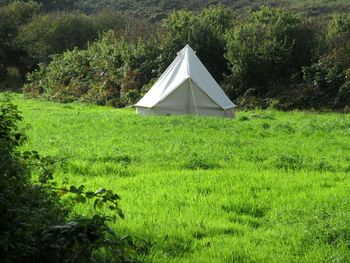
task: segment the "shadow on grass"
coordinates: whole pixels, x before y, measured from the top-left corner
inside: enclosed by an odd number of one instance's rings
[[[200,156],[195,155],[186,159],[182,166],[184,169],[193,170],[207,170],[220,168],[220,165],[212,161]]]

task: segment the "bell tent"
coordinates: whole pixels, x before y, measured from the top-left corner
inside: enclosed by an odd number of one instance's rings
[[[187,44],[182,50],[177,53],[177,57],[140,101],[135,105],[137,113],[146,115],[153,114],[163,114],[167,115],[174,114],[215,115],[213,116],[233,117],[236,105],[229,99],[196,55],[192,48]]]

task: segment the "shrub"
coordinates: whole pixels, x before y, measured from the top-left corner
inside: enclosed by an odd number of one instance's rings
[[[66,50],[71,50],[76,47],[81,48],[86,47],[87,43],[94,40],[98,37],[98,29],[95,25],[90,17],[84,14],[76,12],[66,13],[68,12],[59,12],[57,13],[42,14],[36,16],[27,24],[22,27],[18,36],[18,40],[26,51],[30,54],[35,57],[41,62],[46,62],[49,60],[49,56],[53,54],[61,53]]]
[[[205,9],[197,15],[189,11],[176,11],[169,15],[163,24],[162,51],[163,49],[163,66],[167,66],[176,55],[178,51],[188,44],[196,51],[196,53],[206,67],[217,81],[222,81],[224,73],[227,73],[227,63],[224,57],[224,51],[225,47],[224,34],[225,30],[229,28],[231,24],[232,15],[229,9],[220,6]]]
[[[326,50],[321,54],[319,59],[310,66],[303,69],[304,84],[313,88],[313,94],[318,97],[318,107],[332,107],[336,108],[343,107],[350,104],[349,82],[350,56],[350,15],[336,15],[329,23],[326,38]]]
[[[27,262],[31,261],[46,262],[91,262],[99,252],[106,251],[114,257],[110,259],[118,262],[131,261],[127,257],[132,251],[130,246],[122,239],[117,238],[107,225],[108,222],[116,220],[116,216],[105,216],[97,213],[90,218],[78,216],[68,221],[70,207],[60,196],[70,195],[69,199],[73,204],[79,202],[83,203],[87,200],[92,200],[96,209],[104,207],[104,204],[123,219],[123,215],[118,205],[120,197],[109,190],[104,189],[94,192],[84,190],[84,186],[57,187],[52,180],[54,159],[46,157],[40,157],[37,152],[19,152],[18,147],[27,138],[18,130],[18,122],[22,119],[16,107],[8,103],[0,106],[0,239],[0,257],[5,262]],[[30,175],[37,166],[38,180],[34,182]]]
[[[135,93],[139,93],[142,87],[154,77],[155,73],[153,69],[157,67],[156,53],[154,48],[151,45],[140,40],[136,43],[131,43],[126,41],[122,38],[118,39],[112,31],[110,31],[101,37],[99,41],[90,44],[86,50],[73,49],[62,54],[53,56],[49,65],[40,65],[39,69],[28,75],[28,79],[29,83],[24,87],[24,92],[31,95],[42,95],[47,98],[58,101],[63,102],[79,101],[98,104],[107,104],[112,105],[118,103],[114,100],[126,94],[125,103],[133,103],[136,97]]]
[[[349,107],[350,103],[350,84],[349,77],[350,73],[348,69],[347,73],[348,72],[346,76],[347,81],[342,85],[340,87],[338,91],[337,96],[335,100],[335,104],[337,107],[341,107],[342,105],[345,109],[345,107]]]
[[[57,198],[48,192],[36,189],[30,182],[29,170],[17,148],[26,138],[18,129],[17,123],[22,119],[15,106],[9,104],[5,104],[0,107],[0,149],[1,153],[0,166],[1,166],[0,173],[1,178],[0,183],[0,211],[1,215],[0,222],[1,243],[0,254],[5,261],[15,261],[23,259],[31,255],[36,246],[31,245],[33,241],[35,233],[41,227],[45,227],[49,225],[61,223],[65,217],[65,209],[57,204]]]
[[[95,25],[99,29],[100,33],[102,32],[106,32],[109,30],[113,30],[117,35],[122,36],[129,41],[137,41],[140,37],[143,39],[148,39],[153,37],[156,33],[158,29],[158,24],[151,24],[147,21],[139,17],[136,17],[130,14],[125,14],[121,12],[116,11],[113,9],[104,9],[99,12],[95,14],[89,15]]]
[[[242,95],[250,88],[254,88],[258,96],[262,96],[269,90],[271,85],[281,80],[285,81],[300,71],[302,65],[309,63],[311,59],[311,45],[305,28],[303,19],[297,15],[288,13],[278,9],[265,7],[260,10],[252,13],[248,17],[237,24],[229,31],[225,35],[227,48],[226,57],[229,61],[232,74],[231,78],[233,90],[230,93],[234,96],[238,96]]]
[[[7,70],[8,67],[15,67],[19,69],[22,78],[24,78],[26,72],[32,68],[35,62],[29,57],[18,42],[17,35],[23,25],[29,22],[33,16],[39,12],[40,8],[39,4],[29,1],[25,2],[21,1],[13,1],[5,6],[0,6],[0,81],[8,77]]]

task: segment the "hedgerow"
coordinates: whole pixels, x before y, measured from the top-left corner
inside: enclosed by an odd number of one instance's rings
[[[28,75],[28,82],[23,91],[28,95],[39,95],[48,99],[63,102],[77,101],[119,107],[133,104],[149,89],[157,78],[166,68],[182,47],[189,43],[196,51],[199,58],[225,90],[226,94],[241,107],[250,108],[254,107],[288,109],[318,108],[347,109],[350,104],[349,64],[350,36],[348,15],[336,15],[328,23],[328,27],[324,24],[297,14],[274,8],[264,7],[237,19],[229,9],[222,7],[212,7],[197,13],[182,10],[171,13],[164,21],[158,32],[136,40],[125,32],[110,31],[101,35],[98,41],[90,43],[86,49],[76,49],[53,55],[49,64],[40,64],[38,69]]]
[[[115,106],[123,106],[127,103],[132,103],[139,97],[134,94],[138,94],[142,87],[150,81],[156,74],[153,69],[157,67],[157,49],[149,43],[141,40],[135,43],[131,43],[122,38],[117,38],[114,33],[111,31],[102,35],[98,41],[90,44],[86,50],[82,50],[76,49],[52,56],[52,61],[47,65],[41,64],[37,70],[28,75],[29,84],[25,85],[24,91],[32,95],[42,95],[49,99],[62,102],[67,102],[78,101],[103,105],[107,104],[111,104]]]

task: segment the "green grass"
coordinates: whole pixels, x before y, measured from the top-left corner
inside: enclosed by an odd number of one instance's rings
[[[36,100],[27,100],[15,95],[14,101],[23,113],[25,123],[30,124],[28,131],[29,141],[22,149],[37,149],[41,154],[62,157],[73,156],[58,167],[55,174],[59,179],[68,178],[70,183],[83,184],[92,190],[104,187],[115,190],[122,197],[121,206],[126,216],[125,220],[112,226],[119,234],[126,234],[148,243],[150,250],[141,259],[147,262],[350,262],[350,115],[327,113],[320,114],[299,112],[259,111],[239,112],[235,120],[209,117],[179,116],[139,116],[131,109],[122,109],[74,104],[60,104]],[[75,212],[87,214],[92,212],[91,205],[75,207]]]

